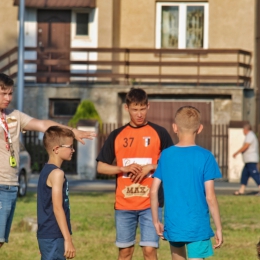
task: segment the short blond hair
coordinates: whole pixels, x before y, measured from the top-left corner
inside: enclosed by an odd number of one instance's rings
[[[193,133],[197,132],[201,124],[201,118],[200,111],[196,108],[192,106],[183,106],[178,109],[175,115],[175,123],[180,131],[184,131],[193,132]]]

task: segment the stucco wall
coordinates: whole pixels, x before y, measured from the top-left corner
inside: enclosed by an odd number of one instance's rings
[[[227,0],[209,0],[209,48],[241,48],[252,51],[254,50],[255,20],[255,0],[237,0],[233,1]],[[168,1],[143,0],[133,0],[129,1],[123,0],[121,3],[121,18],[120,22],[121,26],[121,47],[155,47],[155,30],[156,8],[156,2],[167,2]],[[175,2],[193,2],[191,1],[183,0]]]
[[[113,0],[96,0],[96,5],[98,9],[98,15],[99,13],[98,20],[98,47],[112,47],[113,33]]]
[[[250,51],[254,51],[255,21],[255,0],[237,0],[233,1],[227,0],[209,0],[209,22],[210,20],[209,29],[209,48],[240,48],[245,49]]]
[[[214,48],[241,49],[251,51],[253,55],[251,62],[253,69],[251,74],[252,78],[252,87],[255,87],[255,59],[254,55],[255,49],[255,29],[256,13],[255,9],[256,5],[256,0],[238,0],[234,1],[226,0],[210,0],[201,2],[209,2],[209,13],[208,48]],[[154,48],[156,40],[155,27],[156,29],[156,2],[175,2],[173,1],[137,0],[125,1],[121,1],[120,32],[120,47],[138,48]],[[201,68],[201,73],[208,75],[219,73],[228,75],[229,73],[236,74],[236,67],[233,72],[228,68],[222,67],[206,68]],[[227,55],[220,55],[217,57],[202,57],[207,61],[237,61],[237,58],[234,59]],[[148,57],[144,55],[139,55],[139,58],[143,57],[143,60],[152,60],[157,58],[155,57]],[[175,68],[176,74],[181,74],[184,70],[181,68]],[[185,60],[190,57],[181,57],[180,60]],[[190,1],[185,0],[177,2],[194,2],[191,0]],[[239,61],[243,61],[242,57]]]
[[[155,0],[130,0],[132,1],[122,0],[121,3],[121,18],[120,22],[121,26],[120,31],[120,43],[121,47],[134,47],[155,48]]]
[[[1,27],[0,48],[0,54],[2,54],[14,47],[17,46],[18,28],[17,20],[18,14],[18,8],[13,6],[13,1],[11,0],[1,0],[0,3],[0,21]]]

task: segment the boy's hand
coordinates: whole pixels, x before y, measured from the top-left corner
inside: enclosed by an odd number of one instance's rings
[[[153,165],[149,164],[151,165],[148,165],[142,166],[141,171],[136,175],[129,174],[131,175],[129,175],[131,179],[134,183],[140,183],[148,174],[149,173],[153,170]]]
[[[222,232],[217,230],[215,234],[215,242],[216,242],[214,246],[213,244],[213,248],[216,249],[220,248],[223,243],[223,241]]]
[[[65,249],[64,256],[67,259],[71,259],[75,257],[76,255],[76,251],[73,244],[71,240],[67,241],[65,239],[64,244]]]
[[[83,144],[84,144],[86,143],[82,140],[85,139],[90,139],[90,140],[94,139],[97,135],[95,132],[87,131],[77,130],[79,129],[73,128],[72,130],[75,136],[75,139]]]
[[[126,166],[120,168],[122,172],[127,173],[129,173],[130,178],[132,177],[130,176],[135,176],[139,174],[142,170],[142,168],[139,164],[133,163],[133,164]]]
[[[154,223],[154,224],[156,231],[157,235],[162,239],[164,240],[163,233],[164,229],[164,225],[160,222],[156,222],[158,223]]]

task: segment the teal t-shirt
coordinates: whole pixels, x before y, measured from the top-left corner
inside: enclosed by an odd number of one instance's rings
[[[209,209],[207,204],[204,183],[207,181],[222,177],[219,168],[215,159],[211,152],[199,146],[189,146],[185,147],[171,146],[162,152],[158,165],[153,177],[160,179],[163,183],[165,204],[164,213],[164,236],[168,241],[183,242],[190,242],[208,239],[214,235],[210,225]]]

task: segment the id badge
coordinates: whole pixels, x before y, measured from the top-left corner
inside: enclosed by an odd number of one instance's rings
[[[11,167],[16,167],[17,165],[16,160],[14,156],[10,156],[9,161]]]

